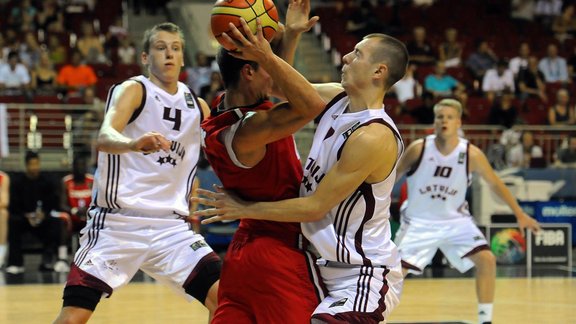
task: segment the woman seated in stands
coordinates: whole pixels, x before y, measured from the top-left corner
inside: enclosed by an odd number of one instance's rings
[[[57,84],[56,80],[57,76],[57,73],[47,51],[42,51],[39,59],[39,63],[31,72],[31,88],[35,94],[50,95],[55,95],[57,91]]]
[[[560,125],[558,126],[567,125],[572,125],[576,124],[576,119],[575,115],[574,106],[570,105],[570,99],[568,90],[564,89],[560,89],[557,91],[556,102],[554,105],[549,108],[548,115],[548,121],[550,125]]]

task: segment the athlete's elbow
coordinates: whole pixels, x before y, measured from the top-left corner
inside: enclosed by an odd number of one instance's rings
[[[327,212],[327,210],[320,204],[311,203],[309,206],[310,207],[306,214],[306,216],[304,220],[301,221],[303,222],[315,222],[320,220],[324,218]]]

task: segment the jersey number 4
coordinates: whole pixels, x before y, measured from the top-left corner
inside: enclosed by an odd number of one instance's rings
[[[180,130],[181,122],[181,110],[179,109],[174,108],[175,114],[174,112],[174,117],[172,117],[172,108],[168,107],[164,107],[163,119],[168,121],[172,121],[174,124],[173,126],[173,130],[179,131]]]

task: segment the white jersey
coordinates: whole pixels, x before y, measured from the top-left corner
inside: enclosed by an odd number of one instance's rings
[[[359,265],[379,265],[394,266],[400,261],[396,247],[390,239],[391,233],[389,224],[391,193],[395,180],[396,166],[384,181],[373,184],[363,183],[350,195],[337,205],[320,221],[302,223],[303,234],[311,241],[322,258],[328,261]],[[381,123],[390,128],[395,134],[398,144],[398,159],[403,152],[403,144],[399,133],[393,121],[386,113],[384,109],[367,109],[359,112],[345,113],[349,100],[343,92],[330,103],[321,119],[314,137],[313,144],[305,167],[303,180],[300,190],[300,196],[307,196],[313,193],[324,176],[336,163],[347,140],[356,129],[371,123]]]
[[[464,217],[471,217],[465,198],[467,188],[471,182],[468,159],[469,143],[466,139],[459,138],[459,143],[451,153],[445,156],[438,151],[435,142],[435,135],[428,135],[424,140],[422,152],[417,163],[407,174],[408,194],[408,200],[403,207],[402,212],[403,221],[436,221],[451,220]]]
[[[201,139],[200,123],[202,118],[202,110],[196,97],[184,84],[179,82],[177,93],[173,95],[166,92],[154,84],[144,76],[138,76],[131,79],[140,82],[143,86],[144,93],[141,106],[134,113],[122,134],[130,138],[136,138],[150,131],[155,131],[166,137],[172,143],[169,152],[161,151],[149,154],[134,152],[119,154],[100,153],[98,157],[98,166],[95,176],[93,196],[93,206],[108,208],[125,215],[164,217],[170,218],[189,214],[188,199],[195,174],[200,151]],[[115,85],[108,94],[107,110],[116,87]]]

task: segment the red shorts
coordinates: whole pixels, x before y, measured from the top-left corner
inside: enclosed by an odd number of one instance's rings
[[[274,233],[270,233],[266,235],[253,235],[242,229],[238,229],[230,245],[225,258],[220,279],[217,310],[211,323],[215,324],[274,323],[309,323],[311,316],[321,299],[319,280],[313,257],[297,247],[298,238],[282,238]]]

